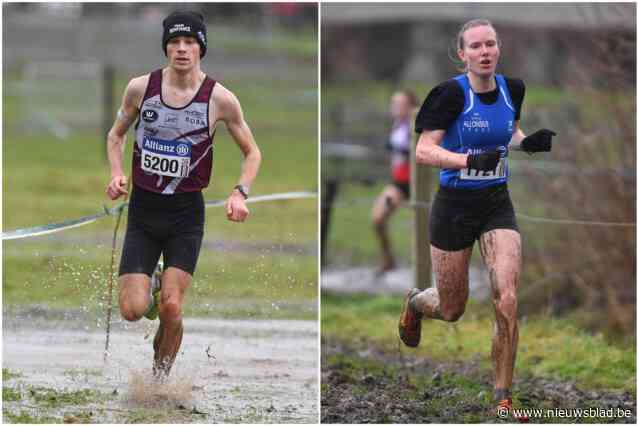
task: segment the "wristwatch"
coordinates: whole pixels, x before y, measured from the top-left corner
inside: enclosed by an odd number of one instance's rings
[[[240,185],[237,185],[232,189],[237,190],[246,200],[248,197],[248,192],[249,192],[247,187],[243,185],[239,184]]]

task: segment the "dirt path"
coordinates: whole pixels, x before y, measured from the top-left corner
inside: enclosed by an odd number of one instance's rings
[[[412,356],[404,349],[395,353],[383,352],[373,347],[362,350],[357,350],[334,341],[322,340],[322,370],[321,423],[495,423],[501,421],[492,413],[493,407],[491,400],[491,379],[489,373],[479,368],[479,360],[475,359],[460,363],[442,363]],[[598,418],[596,423],[636,423],[636,403],[635,396],[619,392],[586,391],[570,383],[537,377],[515,378],[515,408],[596,408],[608,410],[631,410],[630,418]],[[557,423],[592,422],[592,418],[530,418],[529,423]],[[507,422],[516,421],[510,418]]]
[[[103,364],[104,331],[78,321],[45,319],[41,318],[16,320],[5,316],[3,327],[3,367],[21,375],[3,383],[23,394],[23,400],[16,402],[5,402],[4,411],[31,404],[26,389],[50,388],[62,391],[90,389],[108,396],[85,407],[59,405],[46,414],[61,420],[81,408],[91,413],[90,422],[196,422],[316,423],[318,418],[317,394],[318,390],[317,325],[314,321],[268,320],[240,321],[186,318],[183,344],[169,381],[159,386],[149,378],[152,355],[151,342],[156,324],[146,320],[130,325],[116,324],[111,336],[111,354],[107,366]],[[39,416],[43,415],[41,407],[36,407]]]

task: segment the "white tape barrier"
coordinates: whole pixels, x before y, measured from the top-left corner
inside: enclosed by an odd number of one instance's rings
[[[116,214],[122,209],[127,207],[129,203],[123,203],[113,208],[109,209],[105,207],[103,212],[92,215],[66,221],[39,226],[14,230],[2,233],[2,241],[25,238],[60,232],[65,230],[87,225],[107,216]],[[309,198],[316,198],[317,194],[312,192],[304,191],[295,192],[279,193],[250,197],[246,203],[251,203],[271,201],[300,199]],[[226,200],[212,200],[205,203],[205,207],[219,207],[225,205]]]

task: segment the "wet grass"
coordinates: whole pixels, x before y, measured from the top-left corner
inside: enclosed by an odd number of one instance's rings
[[[519,344],[516,371],[517,375],[543,376],[572,381],[587,388],[619,390],[636,393],[636,367],[635,348],[632,344],[620,346],[611,344],[601,335],[591,335],[578,328],[567,318],[555,319],[543,317],[522,318],[519,324]],[[343,295],[333,296],[322,294],[322,335],[350,342],[357,347],[364,347],[370,343],[395,352],[400,345],[397,329],[397,324],[402,305],[401,297],[347,296]],[[402,351],[440,361],[451,360],[466,361],[477,356],[482,369],[491,369],[490,358],[493,314],[489,306],[470,302],[463,317],[459,322],[451,324],[440,321],[423,321],[422,343],[415,351],[402,347]]]
[[[12,388],[3,386],[2,400],[6,402],[9,401],[17,401],[21,400],[21,393]]]
[[[91,422],[95,410],[81,408],[109,401],[112,396],[90,389],[71,390],[19,384],[15,387],[3,386],[3,418],[12,423],[87,423]]]
[[[12,412],[3,407],[3,417],[11,423],[20,424],[41,424],[62,423],[59,419],[55,417],[37,415],[28,411],[24,410],[20,410],[19,412]]]
[[[7,368],[3,368],[2,371],[2,381],[5,382],[12,379],[22,377],[22,373],[18,371],[13,371]]]
[[[86,381],[90,377],[98,377],[103,376],[104,373],[103,370],[97,369],[81,368],[83,369],[71,369],[63,371],[63,375],[68,377],[74,380],[79,380],[83,379]]]
[[[281,254],[222,253],[202,250],[194,280],[186,295],[185,314],[192,315],[222,317],[281,318],[316,319],[317,313],[315,301],[317,295],[316,260],[315,256],[300,256]],[[52,309],[82,310],[99,314],[105,311],[109,285],[108,276],[110,249],[91,248],[88,244],[69,247],[63,244],[55,244],[59,251],[54,256],[45,245],[24,246],[4,251],[4,305],[11,306],[39,304]],[[113,303],[117,304],[117,282],[115,282]]]

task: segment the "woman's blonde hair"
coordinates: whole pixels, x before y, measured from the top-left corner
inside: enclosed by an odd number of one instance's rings
[[[473,19],[464,23],[461,27],[457,35],[455,44],[457,50],[463,50],[464,46],[464,40],[463,36],[466,31],[474,27],[487,26],[491,27],[495,32],[498,45],[500,48],[500,40],[498,34],[496,31],[490,20],[480,18],[478,19]],[[467,67],[465,63],[459,59],[456,59],[456,51],[454,56],[449,55],[462,73],[467,71]]]

